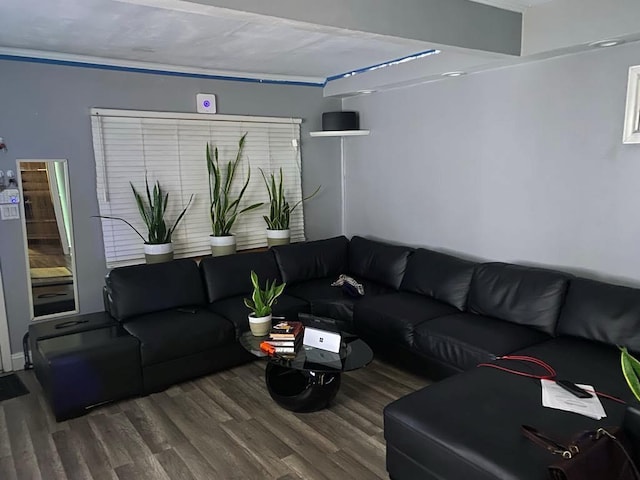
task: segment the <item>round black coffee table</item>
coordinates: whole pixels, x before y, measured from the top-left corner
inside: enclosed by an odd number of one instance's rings
[[[373,360],[373,351],[363,340],[351,334],[343,333],[340,353],[335,353],[300,345],[295,355],[285,356],[270,356],[260,350],[259,345],[269,337],[255,337],[249,331],[240,336],[240,343],[250,352],[259,357],[268,359],[265,375],[266,385],[271,396],[276,403],[285,409],[296,412],[311,412],[326,408],[336,396],[340,386],[342,372],[354,370],[364,367]]]

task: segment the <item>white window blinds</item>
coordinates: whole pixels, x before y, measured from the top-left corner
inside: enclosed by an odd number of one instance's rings
[[[165,218],[170,227],[193,193],[195,198],[173,236],[175,258],[210,255],[209,236],[212,232],[209,215],[208,177],[205,152],[207,142],[218,147],[221,165],[235,158],[240,137],[247,132],[243,158],[234,183],[238,194],[250,167],[251,179],[240,208],[258,202],[266,202],[264,206],[239,216],[231,231],[236,235],[238,250],[266,246],[266,224],[262,217],[268,214],[268,195],[259,168],[267,174],[282,167],[287,199],[292,206],[301,199],[300,120],[265,117],[212,116],[193,114],[179,114],[92,109],[92,126],[97,178],[97,191],[100,215],[124,218],[146,236],[146,230],[136,206],[129,182],[140,192],[144,192],[145,172],[150,186],[158,180],[164,191],[170,194]],[[122,222],[106,219],[95,219],[102,222],[106,261],[108,268],[144,262],[143,242],[132,229]],[[304,241],[303,209],[301,204],[290,217],[291,241]]]

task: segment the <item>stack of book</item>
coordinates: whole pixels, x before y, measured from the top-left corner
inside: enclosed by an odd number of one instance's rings
[[[274,325],[271,330],[269,335],[269,339],[260,343],[260,349],[269,354],[285,354],[290,355],[294,354],[302,339],[303,327],[302,323],[297,321],[281,321]]]

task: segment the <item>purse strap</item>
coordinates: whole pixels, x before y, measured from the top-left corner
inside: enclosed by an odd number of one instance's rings
[[[600,438],[600,437],[605,435],[609,437],[613,442],[622,452],[626,458],[636,479],[636,480],[640,480],[640,473],[637,468],[634,462],[629,453],[625,447],[618,438],[605,429],[600,427],[596,432],[596,439]]]
[[[522,425],[521,428],[523,435],[537,445],[547,450],[556,455],[560,455],[564,458],[568,459],[572,458],[575,453],[578,453],[578,449],[575,445],[567,447],[568,446],[563,445],[543,434],[533,427],[528,425]]]
[[[526,425],[521,425],[521,431],[524,436],[536,444],[556,455],[560,455],[566,459],[571,459],[574,455],[579,453],[579,448],[575,445],[571,445],[567,447],[546,436],[533,427]],[[623,453],[633,473],[636,480],[640,480],[640,474],[633,460],[625,447],[615,435],[603,428],[598,428],[596,431],[586,432],[584,436],[592,436],[597,440],[605,436],[609,437],[613,442]]]

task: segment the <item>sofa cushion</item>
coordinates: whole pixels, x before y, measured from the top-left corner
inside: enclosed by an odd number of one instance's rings
[[[504,355],[534,344],[549,340],[550,336],[537,330],[521,325],[485,316],[465,313],[460,313],[438,318],[422,323],[415,328],[414,341],[414,349],[421,354],[451,365],[460,370],[468,370],[475,367],[480,363],[487,362],[498,356]]]
[[[200,263],[200,267],[205,283],[208,301],[213,302],[220,299],[248,294],[253,291],[249,272],[255,271],[263,288],[266,280],[275,280],[281,282],[280,274],[274,256],[271,251],[252,253],[243,253],[214,257],[206,257]]]
[[[186,356],[235,342],[235,332],[232,323],[224,318],[209,311],[205,307],[197,306],[190,308],[185,308],[178,310],[168,310],[140,316],[134,320],[124,323],[124,328],[140,341],[142,367]]]
[[[477,266],[473,274],[468,302],[468,310],[475,313],[529,326],[549,334],[554,334],[559,313],[563,302],[568,280],[568,276],[559,272],[504,263],[486,263]]]
[[[107,295],[110,306],[109,311],[117,320],[122,321],[138,315],[193,305],[205,304],[205,294],[197,264],[193,260],[184,259],[163,263],[138,265],[116,268],[110,271],[106,278]]]
[[[535,480],[546,478],[546,468],[553,461],[548,453],[522,436],[520,429],[521,424],[532,425],[552,437],[568,440],[578,433],[605,425],[620,425],[626,406],[602,399],[608,417],[601,422],[584,416],[542,407],[540,381],[489,368],[477,368],[416,391],[388,405],[384,412],[384,433],[387,444],[387,467],[392,478],[405,478],[398,473],[413,465],[430,474],[424,478],[477,479],[487,480],[506,479]],[[518,352],[536,356],[550,363],[561,378],[597,386],[599,390],[630,401],[631,397],[620,370],[619,355],[616,349],[578,339],[556,338]],[[521,365],[514,368],[524,369],[528,367]]]
[[[449,304],[460,310],[464,310],[466,303],[471,280],[476,263],[445,254],[425,249],[417,249],[408,259],[407,268],[400,289],[406,291],[425,295]]]
[[[407,260],[412,251],[409,247],[396,246],[355,236],[352,239],[349,245],[349,272],[361,278],[371,280],[396,290],[400,287],[407,265]]]
[[[458,311],[452,306],[424,296],[405,292],[398,292],[362,300],[355,308],[354,317],[355,331],[364,338],[372,335],[377,338],[396,343],[409,348],[414,345],[414,333],[416,326],[428,320],[441,316],[454,313]]]
[[[302,282],[286,288],[286,293],[309,302],[310,306],[310,313],[319,316],[326,317],[341,321],[351,325],[353,322],[353,311],[354,305],[367,298],[382,294],[391,292],[392,290],[385,286],[373,282],[358,278],[355,279],[363,285],[365,294],[363,297],[353,297],[348,294],[340,287],[332,287],[331,284],[337,278],[321,278]]]
[[[570,335],[598,341],[614,345],[625,346],[635,352],[640,352],[640,289],[624,287],[581,278],[575,278],[570,280],[567,297],[559,319],[557,331],[559,335]]]
[[[272,247],[283,281],[290,285],[302,281],[327,277],[336,278],[342,273],[346,273],[348,262],[348,249],[349,241],[345,236],[322,240]]]
[[[249,330],[248,316],[250,311],[244,303],[245,295],[222,299],[210,304],[207,308],[211,311],[226,318],[234,325],[236,337]],[[304,300],[284,294],[277,298],[277,302],[272,308],[274,316],[280,316],[284,317],[288,320],[298,320],[298,313],[309,313],[309,304]]]

